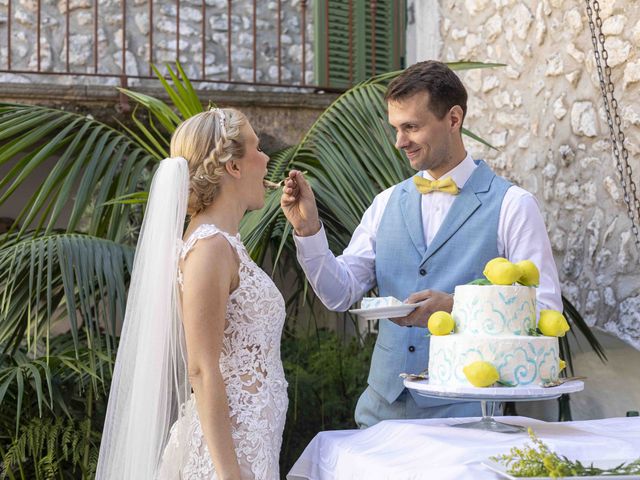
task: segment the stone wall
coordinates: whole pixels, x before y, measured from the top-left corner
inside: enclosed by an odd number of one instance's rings
[[[176,35],[178,24],[180,32],[179,59],[191,79],[203,78],[202,59],[202,30],[204,17],[205,39],[204,79],[227,81],[229,72],[227,50],[229,38],[227,0],[205,0],[205,9],[203,17],[202,0],[181,0],[179,13],[174,0],[153,1],[153,21],[150,23],[149,0],[131,0],[126,3],[126,25],[123,24],[122,7],[123,0],[97,0],[98,10],[97,43],[98,74],[120,74],[122,62],[123,26],[126,31],[125,65],[128,76],[149,75],[150,28],[153,22],[153,64],[175,63],[177,47]],[[77,73],[94,73],[95,60],[94,47],[94,0],[60,0],[42,3],[41,12],[40,70],[47,72],[66,72],[67,47],[65,42],[67,5],[69,9],[69,71]],[[13,70],[37,70],[37,0],[12,0],[12,19],[8,19],[8,0],[0,0],[0,69],[7,69],[7,23],[11,21],[11,53]],[[253,55],[253,1],[236,0],[232,2],[231,25],[231,81],[254,82]],[[302,84],[302,0],[281,1],[281,84]],[[278,52],[277,1],[261,1],[257,3],[256,28],[256,82],[278,83]],[[306,1],[306,83],[313,83],[313,28],[312,1]],[[104,78],[98,83],[95,78],[49,76],[46,83],[60,83],[119,84],[118,78]],[[42,82],[42,77],[0,74],[0,82]],[[209,88],[226,89],[232,86],[224,84],[202,84]]]
[[[636,248],[614,159],[595,66],[585,4],[579,0],[441,0],[440,5],[440,59],[446,61],[469,60],[504,63],[506,67],[462,72],[461,76],[471,95],[466,127],[492,143],[499,151],[489,149],[474,141],[465,142],[475,158],[485,158],[497,171],[536,195],[544,214],[561,280],[564,295],[570,299],[590,324],[613,333],[640,350],[640,282],[639,253]],[[640,185],[640,16],[640,3],[622,0],[600,1],[606,45],[635,182]]]

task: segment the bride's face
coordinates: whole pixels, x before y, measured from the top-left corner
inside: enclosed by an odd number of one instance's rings
[[[265,187],[263,181],[267,173],[267,164],[270,158],[261,150],[258,138],[250,124],[248,122],[241,127],[241,133],[245,143],[245,155],[239,160],[242,170],[242,175],[243,189],[246,195],[247,205],[247,210],[255,210],[264,207],[265,191]]]

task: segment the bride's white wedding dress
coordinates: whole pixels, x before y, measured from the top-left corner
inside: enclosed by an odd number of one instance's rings
[[[239,286],[231,293],[228,301],[222,351],[219,363],[228,396],[233,438],[243,479],[276,480],[280,478],[278,462],[288,402],[287,387],[280,355],[280,340],[285,317],[284,300],[269,276],[252,261],[239,236],[232,236],[212,225],[200,225],[183,244],[181,255],[183,261],[197,241],[218,234],[223,235],[236,250],[240,261],[239,272]],[[158,480],[213,480],[218,478],[208,451],[196,408],[194,393],[182,407],[183,414],[170,430],[170,437],[162,457]],[[182,285],[181,271],[177,280]]]

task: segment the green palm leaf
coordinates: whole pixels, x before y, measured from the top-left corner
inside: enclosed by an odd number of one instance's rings
[[[100,338],[107,334],[106,350],[110,354],[113,349],[112,343],[116,333],[117,321],[122,319],[126,300],[126,289],[133,261],[133,248],[109,240],[78,234],[55,233],[48,235],[36,235],[31,233],[21,236],[11,235],[0,250],[0,284],[4,287],[0,302],[0,345],[4,345],[4,350],[16,352],[25,340],[28,349],[34,353],[43,341],[47,346],[52,324],[62,317],[68,324],[75,341],[76,348],[80,348],[78,333],[81,327],[86,331],[91,345],[99,344]]]
[[[603,363],[607,361],[607,357],[604,348],[587,323],[572,303],[564,296],[562,296],[563,308],[563,314],[570,322],[572,326],[570,333],[578,341],[577,331],[582,334],[598,357]],[[568,371],[573,375],[574,369],[568,337],[566,336],[559,338],[560,343],[561,353],[566,356],[563,357],[567,362]]]
[[[0,205],[16,201],[17,192],[36,171],[47,172],[44,179],[19,213],[16,220],[21,226],[20,233],[33,229],[47,233],[63,224],[68,232],[85,228],[88,234],[117,239],[124,235],[131,206],[123,204],[105,204],[112,198],[132,193],[140,188],[139,182],[144,179],[142,171],[156,162],[152,156],[125,135],[98,121],[73,113],[40,107],[0,103],[0,166],[9,166],[9,171],[0,181]],[[81,225],[81,220],[89,218],[88,226]],[[147,179],[141,187],[146,188]]]
[[[74,338],[69,333],[55,336],[51,341],[51,350],[48,355],[33,357],[21,349],[12,355],[3,355],[0,370],[0,403],[15,405],[18,415],[12,419],[17,433],[22,419],[21,413],[34,411],[32,407],[36,406],[36,411],[42,418],[44,408],[56,415],[62,413],[71,419],[74,407],[70,402],[74,399],[68,395],[69,388],[78,388],[77,394],[81,394],[80,390],[91,388],[95,397],[105,398],[113,362],[113,355],[105,353],[106,347],[104,343],[97,345],[94,349],[82,347],[77,351]],[[0,428],[6,431],[11,427],[7,422],[0,419]],[[83,333],[80,343],[91,343]]]
[[[114,342],[116,318],[122,318],[127,283],[133,252],[130,246],[134,243],[142,214],[141,204],[145,203],[152,170],[167,153],[170,135],[183,118],[202,111],[202,105],[179,64],[176,73],[168,67],[173,84],[161,79],[179,112],[153,97],[126,91],[150,115],[146,123],[135,118],[138,134],[125,127],[124,133],[88,117],[50,108],[0,103],[0,166],[8,167],[8,172],[0,181],[0,204],[15,202],[20,190],[36,171],[44,172],[44,179],[24,204],[12,229],[18,234],[0,236],[0,302],[0,346],[5,351],[15,351],[24,341],[31,350],[43,339],[48,342],[50,325],[58,319],[66,320],[74,335],[76,349],[80,347],[77,339],[80,328],[87,330],[91,343],[106,332],[111,338],[107,348]],[[63,226],[66,235],[56,230]]]
[[[154,71],[179,114],[163,101],[151,96],[124,89],[118,89],[137,103],[131,117],[136,127],[136,131],[120,124],[138,143],[142,145],[159,160],[170,156],[169,148],[171,136],[176,128],[182,121],[203,111],[203,105],[181,66],[178,62],[176,63],[177,73],[167,64],[166,67],[171,83],[167,80],[155,66],[152,67]],[[138,116],[139,107],[145,108],[148,117],[144,119]]]
[[[16,436],[19,429],[22,409],[25,399],[25,379],[27,382],[27,387],[31,386],[34,391],[39,413],[42,417],[42,409],[43,403],[48,403],[44,393],[44,386],[48,387],[48,394],[50,404],[53,404],[53,393],[51,372],[48,364],[40,359],[34,360],[30,360],[22,352],[18,352],[12,357],[3,361],[3,366],[0,370],[0,405],[5,399],[5,395],[15,381],[15,391],[10,391],[9,396],[16,407],[17,414],[15,420]]]

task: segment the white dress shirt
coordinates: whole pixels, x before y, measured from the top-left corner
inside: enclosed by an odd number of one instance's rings
[[[388,201],[397,184],[376,195],[371,205],[365,212],[348,245],[341,256],[335,257],[329,249],[324,227],[314,235],[306,237],[294,236],[298,259],[314,291],[328,309],[335,311],[345,311],[376,285],[375,266],[376,237],[378,228]],[[512,186],[507,190],[502,202],[497,233],[497,250],[499,255],[513,262],[530,259],[540,270],[540,284],[537,290],[538,309],[550,309],[562,311],[561,293],[557,271],[545,225],[537,201],[534,196],[520,187]],[[422,196],[422,213],[424,237],[428,246],[438,231],[456,197],[447,193],[436,191]],[[461,163],[440,178],[451,176],[458,187],[462,188],[477,166],[468,154]],[[422,174],[425,178],[434,179],[424,170]]]

